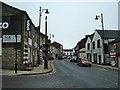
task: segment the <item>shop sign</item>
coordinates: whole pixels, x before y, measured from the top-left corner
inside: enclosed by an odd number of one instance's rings
[[[116,57],[116,52],[111,52],[110,55],[110,57]]]
[[[0,29],[7,29],[9,27],[9,23],[7,22],[0,22]]]
[[[16,43],[16,35],[3,35],[3,43]],[[21,35],[17,35],[17,42],[20,43],[21,41]]]
[[[110,54],[111,56],[115,56],[116,54],[116,52],[111,52]]]
[[[86,51],[86,53],[93,53],[90,51]]]
[[[98,51],[93,51],[93,54],[96,54],[97,52]]]
[[[31,27],[31,25],[30,20],[26,20],[26,30],[29,31],[30,31]]]

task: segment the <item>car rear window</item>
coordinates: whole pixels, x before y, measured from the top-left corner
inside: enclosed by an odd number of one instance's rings
[[[77,59],[77,57],[75,56],[71,57],[74,59]]]
[[[84,58],[80,60],[84,61],[90,61],[88,59]]]

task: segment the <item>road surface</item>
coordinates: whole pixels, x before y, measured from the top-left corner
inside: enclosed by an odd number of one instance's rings
[[[55,63],[54,64],[56,69],[56,73],[51,74],[39,75],[21,76],[3,76],[2,80],[3,88],[118,88],[118,71],[109,69],[106,69],[94,66],[90,67],[84,67],[78,66],[75,62],[71,62],[68,60],[57,60],[53,62]]]

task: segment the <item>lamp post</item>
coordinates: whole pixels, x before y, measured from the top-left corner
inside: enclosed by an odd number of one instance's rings
[[[45,18],[45,37],[46,35],[45,40],[45,56],[44,65],[44,69],[48,69],[48,43],[47,30],[47,15]]]
[[[103,63],[105,63],[105,59],[104,50],[104,38],[105,40],[104,35],[104,27],[103,18],[103,14],[101,12],[101,16],[96,15],[95,20],[96,20],[100,19],[102,24],[103,36]]]
[[[41,49],[40,42],[41,44],[40,39],[40,34],[41,22],[41,17],[43,12],[45,11],[45,14],[49,14],[48,9],[42,9],[40,6],[39,15],[39,28],[38,26],[39,39],[38,44],[39,42],[38,47],[38,61],[37,59],[38,62],[36,63],[40,64],[40,47]]]
[[[17,30],[16,32],[16,36],[15,34],[16,40],[16,54],[15,65],[15,73],[17,73]]]
[[[101,16],[96,15],[95,21],[96,19],[97,21],[100,17],[102,25],[102,30],[104,30],[103,18],[103,14],[101,12]]]

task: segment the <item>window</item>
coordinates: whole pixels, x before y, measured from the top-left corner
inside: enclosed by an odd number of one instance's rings
[[[95,42],[93,42],[93,49],[95,49]]]
[[[104,52],[107,53],[108,53],[108,45],[106,44],[104,44]]]
[[[100,40],[101,39],[97,40],[97,48],[100,48]]]
[[[87,44],[87,49],[90,50],[90,43]]]

